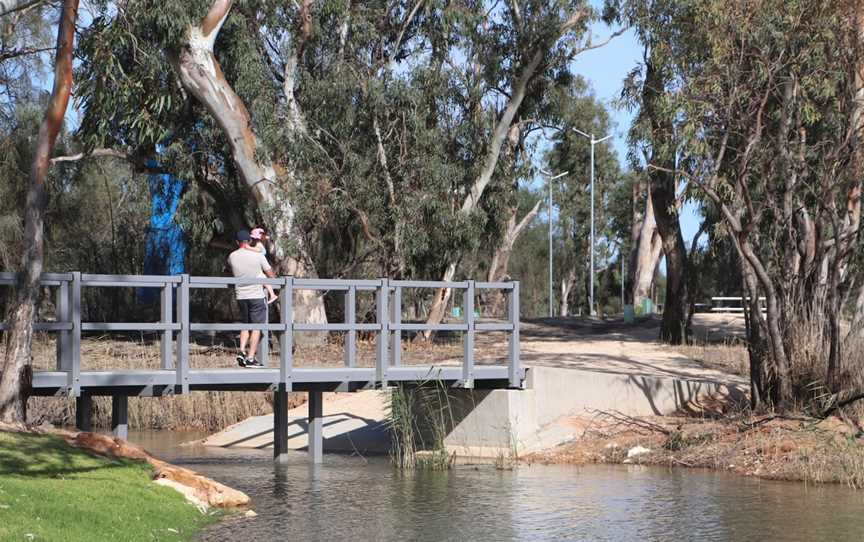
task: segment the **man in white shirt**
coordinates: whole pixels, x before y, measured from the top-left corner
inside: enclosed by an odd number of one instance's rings
[[[241,278],[276,278],[265,256],[249,246],[251,238],[248,230],[241,230],[236,233],[235,238],[238,248],[229,255],[228,262],[234,277]],[[261,284],[235,285],[235,294],[240,310],[241,322],[246,323],[267,323],[267,315],[268,309],[263,288]],[[260,330],[241,330],[240,335],[240,351],[236,358],[239,366],[249,368],[260,368],[264,366],[255,357],[261,334]]]

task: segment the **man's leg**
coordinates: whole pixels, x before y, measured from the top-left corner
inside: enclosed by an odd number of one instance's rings
[[[247,354],[247,358],[254,358],[257,351],[258,345],[260,338],[261,334],[260,330],[252,330],[250,336],[249,345],[249,349]]]
[[[246,350],[246,346],[249,339],[250,334],[249,330],[240,330],[240,352],[245,354]]]

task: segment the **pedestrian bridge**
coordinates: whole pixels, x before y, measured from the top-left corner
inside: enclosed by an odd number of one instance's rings
[[[116,435],[126,437],[128,396],[159,396],[213,390],[267,391],[274,392],[274,452],[277,457],[287,451],[287,393],[293,391],[309,391],[309,451],[314,462],[321,459],[322,392],[381,388],[397,384],[418,385],[437,380],[450,387],[493,389],[521,387],[526,374],[519,357],[519,282],[433,281],[310,279],[289,277],[250,279],[180,275],[109,275],[73,273],[43,273],[41,286],[55,290],[55,320],[34,323],[35,330],[57,334],[56,370],[33,372],[31,395],[76,397],[76,423],[81,430],[89,430],[93,395],[112,395],[112,425]],[[190,292],[194,289],[220,289],[249,284],[268,284],[279,291],[279,323],[254,324],[195,322],[190,320]],[[82,371],[81,340],[83,332],[137,332],[160,333],[160,365],[159,369]],[[83,288],[157,288],[161,290],[159,322],[90,322],[82,320],[82,292]],[[195,332],[237,332],[241,330],[261,330],[263,335],[258,354],[265,367],[261,369],[235,368],[189,368],[190,335]],[[459,322],[435,324],[402,322],[404,289],[450,288],[464,291],[463,319]],[[458,365],[403,365],[401,357],[403,332],[444,331],[462,333],[464,349]],[[293,356],[294,337],[297,332],[344,332],[344,366],[335,367],[295,366]],[[314,323],[294,321],[294,296],[298,290],[341,292],[345,301],[344,322]],[[474,343],[477,332],[507,332],[508,344],[506,364],[474,365]],[[479,290],[500,290],[508,297],[507,320],[483,321],[475,316],[474,303]],[[375,367],[358,367],[357,332],[370,332],[376,335]],[[375,322],[357,322],[357,292],[372,292],[375,297]],[[0,272],[0,286],[14,286],[16,274]],[[268,335],[272,333],[278,338],[278,355],[270,356]]]

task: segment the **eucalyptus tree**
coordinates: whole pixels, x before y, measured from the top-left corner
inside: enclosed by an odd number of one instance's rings
[[[458,214],[468,218],[479,208],[483,197],[498,170],[501,151],[509,133],[516,123],[528,120],[527,116],[520,121],[526,103],[543,95],[538,89],[548,90],[564,77],[566,84],[569,61],[582,52],[592,47],[587,28],[596,15],[586,1],[535,0],[531,1],[512,1],[503,5],[495,3],[480,23],[464,30],[460,39],[467,44],[460,52],[462,63],[451,62],[457,75],[466,82],[476,110],[483,113],[488,122],[485,136],[482,140],[483,151],[477,155],[477,168],[458,205]],[[450,295],[450,289],[442,289],[436,292],[428,322],[440,322]],[[444,281],[454,277],[462,253],[457,250],[448,255],[441,277]]]
[[[591,249],[598,255],[598,246],[590,247],[591,212],[590,205],[592,195],[590,191],[590,142],[574,130],[599,134],[609,134],[613,128],[607,109],[590,91],[584,81],[577,79],[570,87],[557,89],[557,125],[551,138],[553,145],[545,160],[553,172],[570,172],[558,181],[560,189],[554,191],[559,211],[558,218],[564,248],[555,266],[562,270],[559,286],[560,315],[567,316],[572,306],[589,309],[588,298],[590,271],[587,266]],[[598,232],[597,243],[609,244],[613,235],[610,230],[611,216],[608,206],[614,188],[623,178],[617,158],[609,143],[605,142],[594,148],[595,186],[595,228]],[[583,295],[572,298],[577,284],[584,284]]]
[[[844,344],[841,322],[842,308],[861,276],[852,256],[860,252],[862,152],[861,2],[755,0],[730,3],[713,0],[696,0],[675,7],[686,7],[685,13],[675,10],[640,21],[644,34],[667,37],[664,47],[669,71],[680,84],[665,86],[661,100],[674,113],[673,128],[679,154],[676,165],[653,157],[648,168],[684,179],[701,196],[715,205],[736,251],[745,289],[750,298],[747,323],[753,403],[788,408],[795,399],[832,392],[829,397],[841,403],[860,386],[861,355]],[[758,297],[765,297],[764,315]]]
[[[0,421],[15,424],[26,423],[27,391],[32,373],[31,360],[33,329],[44,255],[44,212],[47,204],[46,181],[51,163],[50,159],[57,137],[61,130],[72,88],[72,70],[73,46],[78,7],[78,0],[64,0],[59,17],[54,68],[54,84],[39,131],[33,156],[24,214],[23,248],[20,267],[20,275],[16,287],[15,300],[11,305],[7,321],[9,328],[5,335],[6,346],[2,372],[0,376]]]
[[[679,146],[675,131],[676,105],[667,97],[683,84],[675,62],[681,56],[697,57],[702,51],[700,35],[689,25],[693,3],[670,0],[633,1],[625,0],[609,0],[606,9],[617,14],[618,20],[635,28],[636,35],[644,48],[643,64],[631,73],[625,86],[624,99],[639,111],[629,134],[634,156],[634,167],[647,162],[663,167],[646,170],[647,188],[643,233],[636,261],[641,277],[636,283],[634,297],[643,297],[648,268],[652,265],[657,250],[656,237],[650,230],[656,227],[666,264],[666,292],[660,334],[660,339],[675,344],[686,341],[689,334],[690,309],[691,305],[688,289],[688,259],[678,213],[682,203],[678,194],[679,180],[675,175]]]

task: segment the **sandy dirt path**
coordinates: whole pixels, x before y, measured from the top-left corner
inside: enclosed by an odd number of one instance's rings
[[[660,319],[654,318],[631,324],[625,324],[621,321],[605,321],[576,318],[556,318],[522,322],[521,349],[523,363],[529,366],[545,366],[634,375],[673,377],[733,384],[748,384],[745,378],[700,363],[657,341]],[[694,318],[694,333],[698,338],[719,341],[741,335],[744,321],[736,315],[697,314]]]

